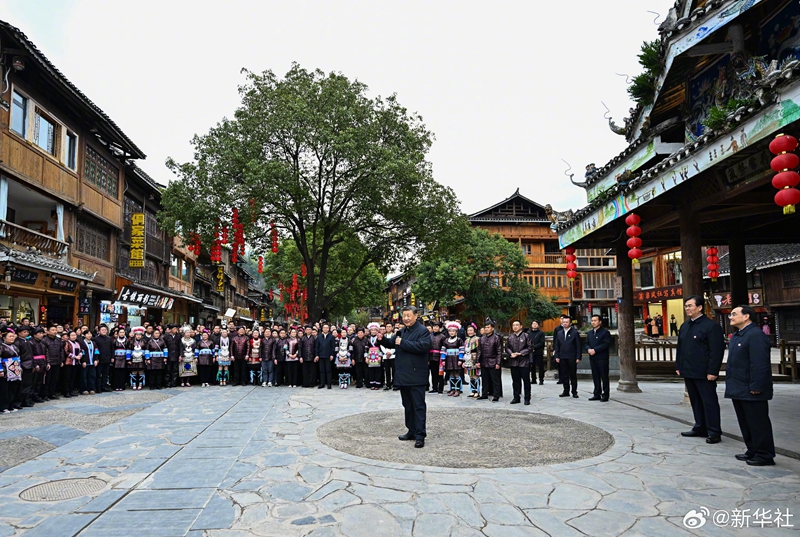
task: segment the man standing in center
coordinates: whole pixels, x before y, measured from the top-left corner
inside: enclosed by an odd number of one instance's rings
[[[559,365],[560,374],[563,374],[563,391],[560,397],[569,397],[571,384],[573,398],[578,398],[577,385],[577,365],[580,361],[582,354],[581,340],[577,330],[572,325],[570,316],[562,316],[561,321],[562,330],[554,332],[553,349],[553,353],[556,361]]]
[[[424,447],[426,432],[426,414],[425,391],[427,383],[429,352],[431,348],[431,335],[423,324],[419,321],[417,307],[405,306],[402,311],[403,329],[396,333],[393,339],[379,336],[380,345],[395,349],[395,387],[399,388],[405,413],[406,434],[399,436],[400,440],[415,440],[415,449]]]
[[[684,300],[684,309],[689,318],[680,328],[676,352],[676,374],[684,379],[686,391],[689,396],[694,416],[695,424],[691,431],[680,433],[686,437],[697,437],[706,436],[706,442],[712,444],[721,442],[721,428],[720,409],[716,388],[725,348],[724,336],[721,326],[703,314],[704,300],[703,296],[693,295]]]
[[[250,340],[245,334],[245,327],[240,325],[237,329],[237,335],[232,338],[231,345],[231,353],[233,373],[233,386],[239,385],[243,386],[247,385],[247,363],[250,347]]]
[[[327,385],[327,389],[331,389],[332,375],[332,363],[335,357],[337,349],[337,340],[330,332],[330,324],[324,323],[322,326],[322,332],[317,337],[315,341],[315,356],[314,361],[318,363],[319,367],[319,384],[318,389],[322,389]]]
[[[480,337],[477,348],[478,352],[478,366],[481,370],[482,386],[482,395],[478,399],[488,399],[490,391],[493,396],[492,402],[498,402],[501,395],[501,361],[502,343],[499,336],[494,331],[494,322],[487,317],[484,328],[484,334]]]
[[[602,326],[602,321],[600,316],[596,314],[591,316],[591,325],[593,329],[587,333],[586,349],[589,355],[594,387],[593,396],[588,400],[593,401],[599,400],[605,402],[609,400],[610,383],[609,380],[609,351],[612,341],[610,332]]]
[[[522,331],[522,326],[520,320],[514,320],[511,325],[513,333],[509,335],[506,341],[505,354],[509,359],[509,366],[511,371],[513,392],[513,398],[510,404],[516,404],[520,403],[520,396],[522,395],[521,382],[524,387],[524,405],[530,405],[531,393],[530,370],[530,358],[531,346],[529,336]]]

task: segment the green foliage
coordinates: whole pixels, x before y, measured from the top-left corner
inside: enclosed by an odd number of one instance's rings
[[[640,65],[644,68],[645,71],[634,77],[632,82],[627,89],[628,94],[632,100],[645,106],[653,103],[656,91],[656,80],[661,75],[662,69],[662,65],[660,55],[660,40],[655,40],[648,42],[643,42],[640,53],[638,55]]]
[[[753,103],[752,99],[738,99],[732,98],[722,107],[712,107],[709,111],[708,115],[705,120],[702,121],[702,125],[708,129],[714,130],[716,131],[724,128],[728,121],[728,117],[735,111],[744,106],[749,106]]]
[[[507,320],[519,316],[521,312],[526,312],[529,319],[535,318],[541,320],[557,317],[562,312],[550,299],[540,294],[520,276],[527,267],[527,260],[519,247],[498,235],[476,227],[467,231],[448,253],[423,260],[417,268],[416,294],[425,302],[439,301],[442,305],[452,305],[457,298],[463,298],[466,306],[465,317],[483,318],[489,316],[496,320]]]
[[[271,72],[247,73],[247,83],[239,89],[242,101],[232,119],[224,118],[205,135],[193,137],[194,162],[179,164],[170,159],[166,164],[180,177],[165,189],[162,200],[164,211],[159,215],[160,223],[179,234],[200,233],[205,245],[210,246],[217,221],[229,225],[231,207],[239,207],[247,244],[257,253],[270,250],[269,221],[274,221],[282,241],[295,243],[299,256],[293,270],[297,272],[301,260],[308,266],[308,311],[312,320],[326,312],[347,307],[346,293],[367,272],[370,280],[439,248],[439,232],[459,217],[459,203],[453,191],[435,182],[427,157],[433,138],[418,115],[409,113],[394,96],[369,98],[367,85],[339,74],[305,70],[295,63],[283,79]]]

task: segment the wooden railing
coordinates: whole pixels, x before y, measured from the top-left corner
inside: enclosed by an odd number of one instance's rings
[[[541,264],[564,265],[566,264],[566,260],[564,255],[559,253],[549,254],[534,253],[526,255],[528,262],[532,264]]]
[[[67,255],[69,245],[65,242],[4,220],[0,220],[0,239],[8,242],[13,246],[19,246],[31,248],[35,248],[38,253],[56,257],[62,257]]]
[[[783,339],[779,341],[780,357],[779,370],[777,371],[781,374],[790,376],[791,380],[795,383],[798,379],[797,360],[798,349],[800,346],[800,341],[787,341]]]

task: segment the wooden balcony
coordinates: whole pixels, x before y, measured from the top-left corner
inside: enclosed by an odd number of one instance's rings
[[[0,240],[9,244],[15,249],[26,248],[35,249],[37,253],[60,258],[66,256],[69,248],[68,243],[53,238],[47,235],[43,234],[4,220],[0,220]]]
[[[534,253],[526,255],[529,265],[540,265],[544,264],[549,265],[559,265],[563,268],[566,264],[565,255],[560,253]]]
[[[558,302],[570,302],[570,289],[567,287],[537,287],[537,291],[543,295],[554,299]]]

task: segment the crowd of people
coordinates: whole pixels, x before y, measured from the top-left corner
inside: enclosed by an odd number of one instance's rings
[[[148,324],[137,327],[81,326],[74,330],[68,325],[34,326],[25,318],[17,325],[0,325],[2,369],[0,373],[0,413],[14,412],[43,401],[114,391],[199,386],[253,385],[316,388],[348,387],[393,390],[394,349],[386,342],[402,329],[402,323],[338,326],[323,322],[301,326],[279,324],[250,328],[217,324],[214,328]],[[498,335],[490,318],[481,326],[453,321],[444,323],[432,322],[425,325],[430,334],[428,393],[458,397],[465,393],[474,399],[498,401],[502,395],[502,367],[511,371],[514,399],[510,402],[530,404],[531,384],[544,384],[545,358],[545,334],[534,320],[529,330],[523,330],[520,321],[512,321],[512,331],[505,339]],[[577,396],[575,364],[583,351],[569,318],[565,316],[555,334],[566,332],[566,339],[554,338],[554,350],[566,394],[570,385]],[[596,390],[596,398],[608,399],[607,362],[603,392]]]

